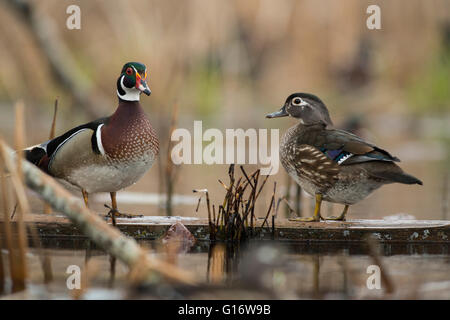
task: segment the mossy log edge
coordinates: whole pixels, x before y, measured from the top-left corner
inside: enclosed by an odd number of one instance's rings
[[[390,228],[382,227],[378,228],[374,227],[358,227],[347,223],[347,225],[343,223],[336,226],[329,225],[322,227],[315,225],[296,225],[285,221],[281,222],[279,227],[275,228],[274,233],[271,227],[266,227],[256,226],[253,230],[247,229],[251,239],[272,240],[288,240],[317,242],[352,241],[350,242],[365,241],[369,235],[381,242],[388,243],[402,242],[407,243],[418,243],[423,242],[430,243],[434,242],[439,243],[450,243],[450,224],[412,227],[394,227]],[[122,224],[118,223],[117,228],[124,234],[129,237],[139,240],[155,240],[161,238],[167,231],[171,224],[149,224],[127,223]],[[83,238],[85,237],[75,225],[67,221],[47,222],[34,221],[36,229],[41,237],[46,238],[63,238],[67,237],[78,238]],[[185,223],[185,225],[197,240],[204,241],[209,240],[209,230],[206,222],[198,222],[194,223]],[[217,241],[224,241],[223,237],[218,237]],[[13,221],[12,225],[13,230],[17,227]]]

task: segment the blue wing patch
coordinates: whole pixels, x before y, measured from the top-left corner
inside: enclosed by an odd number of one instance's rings
[[[353,154],[349,152],[345,151],[341,149],[337,150],[328,150],[325,148],[321,148],[320,151],[324,153],[327,157],[339,164],[341,164],[348,159],[353,156]]]

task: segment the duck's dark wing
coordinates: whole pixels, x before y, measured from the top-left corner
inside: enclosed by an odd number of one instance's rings
[[[333,129],[331,130],[323,130],[315,131],[315,133],[303,138],[307,140],[306,143],[314,146],[334,161],[341,165],[346,165],[371,161],[381,161],[396,162],[400,161],[397,157],[393,156],[388,152],[374,145],[351,133],[341,130]]]
[[[351,133],[341,130],[325,130],[322,128],[315,128],[306,132],[297,139],[293,141],[285,151],[293,154],[289,156],[285,155],[293,164],[283,164],[289,168],[297,172],[299,176],[307,177],[308,173],[304,171],[312,172],[317,178],[311,181],[317,185],[325,186],[324,179],[328,184],[337,178],[337,174],[341,168],[354,164],[359,163],[364,170],[373,178],[380,179],[387,183],[397,182],[407,184],[416,184],[423,185],[420,180],[404,172],[400,167],[395,164],[399,159],[393,156],[386,151],[374,145]]]
[[[70,130],[60,136],[55,138],[48,142],[46,150],[47,150],[47,157],[51,157],[56,150],[68,140],[82,130],[87,129],[91,130],[95,133],[98,127],[103,124],[107,123],[109,117],[103,117],[105,118],[98,119],[94,121],[81,125]],[[98,146],[97,137],[93,133],[91,141],[91,145],[94,152],[100,153]]]
[[[54,154],[60,147],[66,143],[71,139],[76,139],[77,134],[85,130],[92,130],[91,145],[92,150],[96,153],[100,153],[96,132],[99,126],[108,123],[109,117],[105,117],[76,127],[57,137],[51,140],[45,142],[39,145],[28,148],[24,150],[25,154],[25,158],[32,163],[36,165],[48,173],[48,165],[49,161]]]

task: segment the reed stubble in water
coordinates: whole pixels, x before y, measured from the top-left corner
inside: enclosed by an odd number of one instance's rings
[[[218,212],[216,217],[215,205],[211,207],[209,197],[208,189],[195,189],[193,192],[206,194],[206,204],[208,212],[208,222],[210,234],[210,240],[223,240],[240,241],[251,237],[254,233],[255,219],[255,206],[258,198],[268,179],[269,175],[265,177],[262,183],[258,188],[260,173],[259,169],[248,175],[242,165],[240,169],[243,175],[237,179],[235,176],[235,165],[231,164],[228,171],[229,181],[228,185],[223,182],[219,179],[219,183],[225,188],[226,192],[222,204],[218,205]],[[275,198],[275,190],[267,214],[263,223],[267,223],[268,216],[274,206]],[[200,197],[196,211],[198,211],[201,199]]]
[[[23,212],[28,209],[28,205],[25,194],[21,188],[21,165],[13,169],[14,165],[10,158],[6,159],[2,148],[0,151],[0,166],[2,194],[4,206],[4,228],[5,240],[8,252],[10,275],[12,282],[12,291],[17,292],[25,289],[26,271],[26,259],[25,257],[27,244],[26,241],[26,233],[23,218]],[[11,226],[10,209],[9,201],[10,197],[9,190],[9,186],[6,180],[6,172],[8,172],[14,188],[16,197],[20,206],[18,210],[17,232],[13,233]],[[19,102],[15,107],[16,112],[15,141],[16,147],[23,145],[23,103]],[[21,160],[20,155],[16,160],[16,166]]]
[[[24,217],[30,212],[30,207],[27,199],[23,181],[22,164],[23,159],[21,152],[16,153],[15,166],[13,160],[8,157],[2,145],[0,145],[0,162],[2,163],[0,170],[2,173],[2,194],[4,206],[4,225],[6,242],[9,253],[10,265],[10,271],[12,282],[12,291],[17,292],[25,289],[25,282],[27,278],[27,263],[26,259],[27,245],[27,227],[31,235],[31,240],[38,251],[43,273],[44,283],[49,283],[53,279],[49,255],[42,250],[36,229],[33,223],[26,225]],[[25,135],[24,122],[24,106],[22,102],[18,102],[15,106],[16,115],[15,120],[15,144],[16,150],[22,150],[25,144],[24,139]],[[13,212],[18,211],[16,224],[17,228],[14,234],[10,224],[14,218],[14,214],[10,217],[8,184],[5,179],[4,172],[8,172],[17,202]]]

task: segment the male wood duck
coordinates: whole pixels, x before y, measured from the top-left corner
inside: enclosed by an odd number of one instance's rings
[[[119,101],[117,109],[111,116],[99,119],[73,128],[62,135],[46,142],[26,149],[25,155],[27,160],[33,163],[47,173],[82,190],[84,202],[88,207],[88,193],[109,192],[111,196],[113,214],[118,215],[116,199],[116,192],[137,182],[152,165],[159,150],[159,142],[154,130],[139,101],[142,92],[148,95],[152,94],[146,82],[147,74],[147,69],[145,65],[135,62],[129,62],[124,65],[117,81],[117,94]]]
[[[282,139],[280,150],[280,158],[283,166],[291,177],[307,192],[315,197],[316,203],[313,217],[292,219],[299,221],[321,221],[320,208],[322,200],[339,203],[346,205],[341,215],[336,217],[328,217],[327,220],[344,220],[349,206],[365,198],[373,191],[383,185],[396,182],[406,184],[423,184],[420,180],[406,173],[394,163],[400,161],[397,157],[351,133],[341,130],[329,128],[332,124],[328,111],[325,105],[317,96],[306,93],[294,93],[288,97],[280,110],[265,116],[269,118],[290,116],[299,120],[298,124],[287,130]]]

